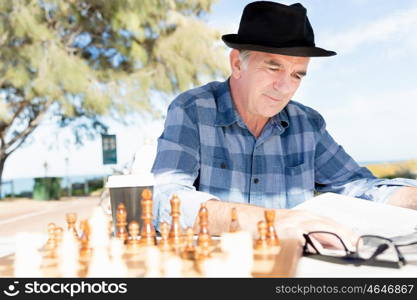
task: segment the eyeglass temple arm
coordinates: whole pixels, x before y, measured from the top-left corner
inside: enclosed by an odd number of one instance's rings
[[[346,245],[340,237],[336,235],[337,239],[338,238],[344,249],[347,254],[352,254],[352,251],[349,250]]]
[[[315,250],[317,254],[322,254],[319,251],[315,246],[311,239],[310,239],[309,235],[304,233],[303,236],[305,238],[306,242],[304,246],[304,252],[307,252],[307,246],[308,244],[312,246],[313,249]]]
[[[398,246],[394,244],[395,249],[397,253],[400,263],[401,261],[404,264],[406,264],[406,261],[404,257],[399,249],[399,247]]]
[[[380,245],[379,245],[375,251],[369,259],[370,260],[374,259],[375,258],[389,248],[389,245],[385,243]]]

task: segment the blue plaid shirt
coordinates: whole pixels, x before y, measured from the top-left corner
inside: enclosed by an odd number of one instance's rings
[[[291,208],[313,197],[314,191],[323,192],[333,192],[366,199],[384,202],[397,187],[404,185],[417,186],[416,180],[402,179],[385,180],[374,177],[368,169],[359,166],[329,134],[323,117],[316,111],[295,101],[290,101],[282,111],[270,119],[257,139],[253,136],[235,109],[232,100],[228,81],[211,83],[188,91],[178,96],[169,106],[164,131],[158,140],[158,150],[152,171],[155,176],[154,199],[154,214],[156,227],[162,221],[170,221],[170,198],[175,192],[180,197],[182,214],[181,221],[183,227],[193,225],[201,202],[216,198],[226,201],[251,204],[268,208]],[[196,178],[198,182],[198,192],[195,187]]]

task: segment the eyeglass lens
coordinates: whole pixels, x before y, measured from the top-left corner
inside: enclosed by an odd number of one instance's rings
[[[339,256],[341,257],[346,255],[345,247],[343,245],[342,241],[335,235],[330,233],[322,232],[315,233],[308,233],[311,241],[319,252],[320,254],[324,255]],[[309,251],[313,253],[317,251],[314,251],[311,246],[307,246]]]

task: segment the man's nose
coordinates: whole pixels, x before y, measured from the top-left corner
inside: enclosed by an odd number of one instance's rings
[[[276,90],[281,92],[282,93],[289,93],[291,90],[291,82],[289,76],[286,74],[281,74],[274,80],[273,84],[273,88]]]

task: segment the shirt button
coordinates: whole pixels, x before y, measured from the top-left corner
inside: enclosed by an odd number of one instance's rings
[[[223,169],[227,168],[226,167],[226,163],[222,162],[224,163],[221,163],[220,167]]]
[[[254,178],[253,181],[256,185],[259,181],[259,179],[258,178]]]

